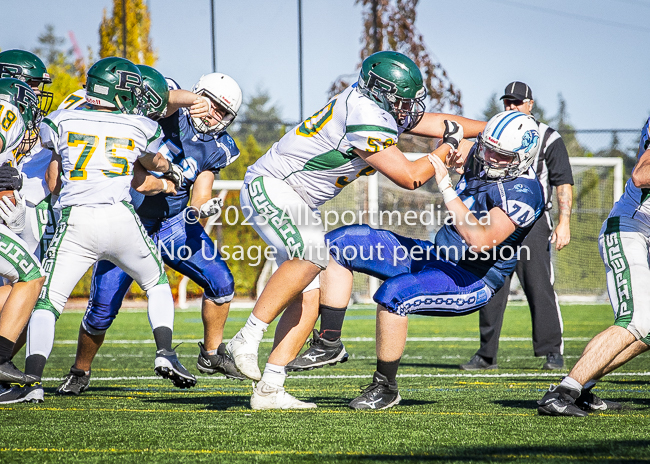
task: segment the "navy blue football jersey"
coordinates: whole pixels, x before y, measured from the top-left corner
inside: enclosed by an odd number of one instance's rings
[[[517,226],[514,232],[499,245],[488,251],[471,250],[453,226],[448,224],[441,228],[435,238],[435,244],[439,251],[439,256],[455,263],[482,279],[492,288],[496,290],[503,286],[505,277],[513,273],[517,259],[517,253],[523,240],[534,224],[544,211],[544,202],[542,188],[532,167],[527,173],[509,181],[486,181],[477,169],[467,169],[456,186],[456,192],[461,200],[478,219],[484,218],[491,209],[497,207],[503,210]],[[525,259],[529,256],[525,250],[521,250],[521,258]],[[466,167],[471,166],[473,151]]]
[[[162,219],[174,216],[179,213],[188,205],[190,190],[198,175],[204,171],[212,171],[216,173],[237,159],[240,153],[235,141],[226,131],[215,137],[197,132],[192,124],[189,110],[183,107],[175,113],[158,121],[163,130],[164,138],[159,151],[174,163],[182,166],[185,179],[181,187],[177,189],[177,195],[170,195],[162,193],[152,196],[145,196],[131,189],[132,201],[137,213],[142,217],[156,219]],[[170,90],[179,89],[178,85],[172,80],[168,79]]]

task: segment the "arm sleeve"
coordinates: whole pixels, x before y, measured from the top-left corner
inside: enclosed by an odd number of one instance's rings
[[[525,179],[520,178],[504,184],[499,183],[489,191],[489,196],[491,207],[498,207],[504,211],[515,225],[519,227],[529,227],[539,217],[543,209],[543,203],[541,190],[536,184],[532,184]],[[538,182],[535,178],[534,183]]]
[[[41,143],[43,147],[58,153],[57,144],[58,146],[59,132],[58,127],[51,119],[46,117],[43,120],[40,125],[40,132],[39,132]]]
[[[377,152],[397,143],[398,135],[397,126],[394,119],[389,114],[375,105],[371,107],[358,107],[354,109],[346,121],[345,134],[345,138],[353,147],[364,151],[373,152]]]
[[[240,151],[233,138],[229,134],[225,133],[216,138],[215,141],[216,147],[205,166],[202,166],[201,171],[210,171],[216,174],[222,169],[234,162],[240,155]]]
[[[151,121],[156,125],[151,128],[152,130],[145,131],[147,138],[144,149],[141,152],[139,158],[147,154],[156,154],[159,150],[163,139],[163,135],[162,128],[155,122]]]
[[[557,186],[567,184],[574,185],[571,167],[567,150],[565,144],[559,134],[555,130],[546,143],[546,161],[550,185]]]

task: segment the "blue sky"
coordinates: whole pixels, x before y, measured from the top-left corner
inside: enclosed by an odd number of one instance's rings
[[[552,115],[557,109],[557,95],[561,92],[567,102],[571,122],[579,129],[622,128],[640,128],[650,114],[650,62],[645,53],[650,40],[650,27],[645,20],[650,13],[650,0],[574,0],[570,2],[558,0],[456,0],[452,2],[421,0],[416,24],[429,49],[447,71],[450,78],[463,93],[464,115],[477,118],[492,93],[500,93],[508,82],[521,79],[530,85],[537,101]],[[217,70],[230,75],[238,81],[246,97],[259,89],[266,89],[286,121],[297,121],[299,116],[298,89],[297,0],[215,0],[217,24]],[[328,87],[338,75],[357,73],[361,31],[361,9],[351,0],[303,0],[304,116],[317,111],[325,102]],[[159,54],[158,69],[189,89],[202,73],[211,72],[210,0],[150,0],[153,42]],[[3,26],[0,30],[0,48],[33,48],[46,24],[53,24],[57,33],[67,38],[69,30],[73,31],[81,47],[98,51],[98,30],[103,8],[113,8],[110,0],[30,0],[26,2],[2,2]],[[19,20],[26,15],[27,5],[33,13],[29,21]]]

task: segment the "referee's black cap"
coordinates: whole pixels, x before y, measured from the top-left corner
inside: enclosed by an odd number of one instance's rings
[[[532,100],[533,98],[532,91],[528,85],[522,82],[514,81],[507,85],[505,89],[504,94],[500,99],[518,100],[522,101],[528,99]]]

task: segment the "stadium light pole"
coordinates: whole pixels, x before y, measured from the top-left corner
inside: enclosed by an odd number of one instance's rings
[[[126,13],[126,1],[128,0],[122,0],[122,24],[123,54],[123,58],[127,59],[127,36]]]
[[[211,22],[211,33],[212,55],[212,72],[216,72],[216,29],[214,9],[214,0],[210,0]]]
[[[302,121],[303,119],[303,67],[302,44],[302,0],[298,0],[298,44],[299,66],[299,120]]]

